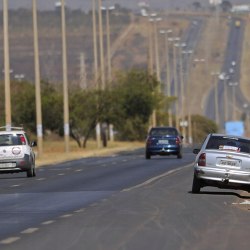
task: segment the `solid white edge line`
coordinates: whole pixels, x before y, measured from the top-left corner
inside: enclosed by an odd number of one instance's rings
[[[176,169],[171,170],[160,175],[152,178],[142,183],[129,188],[124,189],[120,192],[127,192],[132,190],[149,184],[157,180],[174,173],[184,169],[187,168],[191,167],[195,164],[193,163],[186,165],[182,167],[180,167]]]

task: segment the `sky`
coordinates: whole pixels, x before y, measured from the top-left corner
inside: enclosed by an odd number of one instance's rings
[[[208,6],[210,0],[103,0],[103,5],[118,3],[123,7],[126,7],[132,9],[138,9],[138,2],[143,1],[149,3],[151,7],[156,9],[159,8],[169,9],[182,8],[192,5],[193,2],[200,2],[202,6]],[[72,9],[82,9],[86,11],[90,11],[92,0],[65,0],[66,5]],[[32,0],[8,0],[9,4],[9,8],[31,8],[32,4]],[[52,10],[54,7],[54,5],[57,0],[37,0],[37,5],[40,10]],[[227,0],[234,4],[250,4],[250,0]],[[2,10],[2,4],[3,0],[0,0],[0,7]]]

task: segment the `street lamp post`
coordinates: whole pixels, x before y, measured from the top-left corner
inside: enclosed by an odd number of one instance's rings
[[[67,73],[68,75],[67,64],[67,54],[66,35],[66,30],[65,11],[65,0],[61,0],[61,15],[62,35],[62,55],[63,63],[62,61],[63,75],[63,86],[64,106],[64,132],[65,148],[65,152],[68,153],[69,151],[69,133],[70,129],[69,124],[69,111],[68,92],[68,78]]]
[[[187,45],[184,43],[176,43],[175,42],[174,47],[179,48],[179,52],[178,56],[179,62],[179,71],[180,89],[180,93],[181,99],[180,97],[181,105],[181,121],[183,118],[183,81],[183,74],[182,49]],[[178,91],[179,93],[178,86],[178,76],[176,75],[176,82],[175,89],[176,93],[175,93],[177,98],[178,98],[176,102],[176,120],[177,128],[179,129],[180,126],[179,121],[179,102],[179,98]],[[178,61],[176,57],[176,52],[175,52],[176,70],[176,74],[178,70],[177,69]]]
[[[99,86],[98,85],[98,60],[97,43],[97,38],[96,21],[96,0],[92,0],[92,19],[93,25],[92,23],[93,29],[93,45],[94,61],[94,73],[95,85]]]
[[[41,98],[40,77],[40,73],[39,54],[38,35],[37,15],[37,4],[36,0],[33,0],[33,22],[34,42],[34,52],[35,72],[35,82],[36,102],[36,123],[37,131],[38,151],[38,156],[41,157],[43,152],[43,138],[42,121],[42,117]]]
[[[108,64],[107,71],[108,75],[107,73],[108,82],[111,82],[112,78],[112,70],[111,59],[110,36],[110,11],[115,9],[115,6],[111,6],[107,7],[102,6],[102,10],[105,10],[106,12],[106,27],[107,49],[107,60]]]
[[[218,78],[219,72],[211,72],[212,77],[213,75],[214,81],[214,96],[215,112],[215,120],[217,125],[219,126],[220,121],[219,120],[219,114],[218,99]]]
[[[101,89],[105,90],[105,74],[104,57],[103,39],[103,30],[102,13],[102,0],[98,0],[98,7],[99,25],[99,37],[100,55],[100,65],[101,71]]]
[[[11,104],[10,85],[10,68],[9,49],[9,42],[8,23],[8,0],[3,0],[3,20],[4,42],[4,65],[5,93],[5,116],[6,130],[9,131],[11,130]]]
[[[171,86],[170,69],[169,51],[168,36],[168,34],[173,32],[171,31],[173,30],[168,29],[170,30],[161,30],[160,33],[165,35],[165,39],[166,59],[166,81],[167,89],[166,87],[167,96],[170,97],[171,95]],[[173,120],[172,122],[172,117],[171,110],[169,107],[168,112],[168,118],[169,126],[172,126]]]

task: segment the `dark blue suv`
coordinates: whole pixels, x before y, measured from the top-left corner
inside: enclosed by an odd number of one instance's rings
[[[183,136],[179,133],[177,129],[173,127],[154,127],[150,129],[150,130],[146,140],[146,144],[145,157],[146,159],[150,159],[152,155],[176,155],[178,159],[179,158],[182,158],[182,142]]]

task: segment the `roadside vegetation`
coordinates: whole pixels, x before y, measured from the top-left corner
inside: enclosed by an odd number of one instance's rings
[[[71,88],[69,95],[70,127],[70,136],[76,142],[79,147],[86,147],[88,140],[95,139],[95,130],[97,123],[102,124],[102,133],[108,136],[108,128],[111,123],[114,127],[116,140],[125,141],[144,141],[145,137],[150,126],[152,110],[156,110],[158,124],[162,124],[167,125],[168,118],[167,113],[163,111],[168,109],[175,99],[166,97],[157,92],[159,83],[154,75],[153,76],[144,71],[135,69],[130,71],[117,74],[112,87],[105,90],[94,89],[90,90],[83,90],[77,87]],[[12,124],[18,126],[22,124],[27,131],[36,134],[35,92],[34,85],[26,81],[20,82],[11,82],[12,88],[11,98],[12,102]],[[56,134],[63,137],[63,99],[62,90],[50,83],[43,81],[41,86],[43,127],[45,137],[52,134]],[[216,127],[213,122],[206,119],[201,116],[198,117],[194,116],[194,121],[196,124],[195,135],[195,139],[199,140],[203,139],[206,133],[216,131]],[[3,92],[1,92],[0,107],[1,112],[0,121],[4,125],[4,99]],[[1,83],[1,89],[5,88]]]

